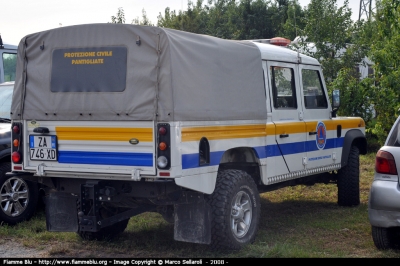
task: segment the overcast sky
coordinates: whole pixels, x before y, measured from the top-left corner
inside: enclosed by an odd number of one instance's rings
[[[154,25],[157,23],[157,17],[160,12],[163,14],[166,7],[170,7],[171,10],[186,10],[187,6],[187,0],[66,0],[62,1],[58,0],[21,0],[5,1],[3,0],[1,4],[0,25],[0,33],[4,42],[6,43],[18,45],[21,38],[31,33],[42,31],[63,26],[92,23],[104,23],[111,22],[111,16],[116,15],[119,7],[124,8],[126,23],[130,23],[134,18],[141,17],[142,9],[145,9],[148,17]],[[349,0],[349,5],[352,9],[353,13],[353,20],[357,20],[359,15],[359,10],[360,0]],[[310,0],[297,0],[300,5],[304,7],[309,4]],[[343,0],[338,0],[338,6],[343,5]]]

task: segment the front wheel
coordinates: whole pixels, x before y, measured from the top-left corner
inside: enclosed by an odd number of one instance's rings
[[[11,177],[7,177],[5,174],[11,170],[11,163],[0,163],[0,224],[3,222],[10,225],[14,225],[23,221],[28,220],[32,217],[36,209],[38,198],[38,187],[36,183],[23,180],[17,176]]]
[[[359,149],[355,146],[351,146],[350,153],[348,158],[348,162],[346,166],[339,170],[338,175],[337,183],[338,191],[338,206],[356,206],[360,204],[359,176]]]
[[[212,221],[211,228],[212,236],[211,245],[214,249],[221,250],[227,249],[232,250],[238,250],[242,248],[246,245],[254,242],[259,225],[260,213],[260,199],[257,187],[253,180],[246,172],[238,170],[225,170],[218,173],[217,182],[215,190],[208,198],[208,202],[212,209]]]

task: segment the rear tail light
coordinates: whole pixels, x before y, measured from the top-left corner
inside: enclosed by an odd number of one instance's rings
[[[166,127],[162,126],[160,126],[158,130],[160,136],[161,135],[165,135],[167,132],[167,131]]]
[[[12,151],[11,158],[13,163],[16,164],[22,164],[23,162],[23,140],[22,131],[23,133],[22,127],[22,123],[18,123],[16,122],[12,124],[12,136],[11,134],[12,140]]]
[[[388,152],[379,150],[376,156],[375,165],[375,170],[377,173],[386,174],[397,175],[397,171],[396,164],[394,158],[392,154]]]
[[[14,125],[13,128],[13,133],[18,134],[20,133],[20,129],[18,125]]]
[[[11,158],[12,156],[12,162],[15,163],[20,163],[21,159],[21,154],[17,151],[15,151],[13,152]]]
[[[171,164],[170,160],[171,158],[171,152],[170,145],[171,141],[170,138],[170,125],[168,124],[163,123],[157,125],[157,133],[158,131],[157,140],[157,167],[164,170],[169,169]]]

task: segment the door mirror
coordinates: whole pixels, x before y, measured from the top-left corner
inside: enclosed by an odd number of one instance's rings
[[[336,114],[340,105],[340,91],[338,90],[334,90],[332,93],[332,117],[336,117]]]
[[[340,91],[338,90],[334,90],[332,93],[332,108],[334,109],[338,109],[340,105]]]

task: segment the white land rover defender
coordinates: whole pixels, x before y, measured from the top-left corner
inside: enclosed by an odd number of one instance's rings
[[[18,47],[17,75],[12,105],[12,172],[8,175],[36,181],[47,187],[46,208],[47,230],[52,231],[72,231],[87,239],[102,239],[123,232],[130,217],[148,211],[158,211],[167,220],[174,223],[174,240],[210,244],[215,248],[238,249],[255,240],[260,218],[260,193],[298,184],[332,183],[338,186],[338,204],[344,206],[359,205],[359,154],[366,154],[365,122],[360,118],[336,117],[336,109],[330,105],[320,65],[317,60],[282,47],[250,41],[235,41],[155,27],[119,24],[92,24],[60,28],[32,34],[23,38]]]

